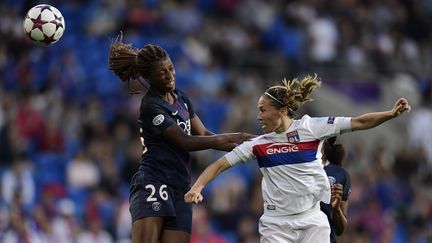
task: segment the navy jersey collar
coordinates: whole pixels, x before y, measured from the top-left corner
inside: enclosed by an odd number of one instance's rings
[[[158,103],[171,112],[171,114],[175,114],[181,117],[185,120],[189,119],[188,118],[182,116],[180,111],[178,109],[175,104],[171,104],[165,100],[160,97],[159,95],[154,92],[153,92],[150,90],[147,94],[148,98],[156,100],[157,102]],[[176,98],[176,102],[181,106],[185,101],[181,93],[176,89],[172,92],[175,94]]]

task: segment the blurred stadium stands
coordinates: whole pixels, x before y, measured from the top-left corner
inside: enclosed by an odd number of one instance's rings
[[[26,238],[33,242],[92,242],[90,235],[96,236],[99,242],[129,242],[130,222],[127,202],[129,181],[138,164],[141,152],[136,122],[140,98],[128,96],[124,85],[106,68],[110,41],[123,29],[126,41],[137,47],[150,43],[162,45],[169,53],[175,64],[177,85],[192,97],[197,113],[209,129],[218,132],[244,131],[254,133],[261,132],[256,120],[256,101],[268,85],[300,75],[317,73],[323,80],[323,87],[314,93],[315,101],[300,109],[299,114],[353,116],[366,112],[389,109],[398,97],[407,97],[414,107],[411,113],[374,130],[346,135],[341,138],[349,152],[346,167],[352,176],[348,230],[338,241],[351,243],[362,242],[432,242],[432,13],[432,0],[379,0],[371,1],[321,0],[264,1],[256,0],[189,0],[185,1],[137,0],[84,0],[43,1],[58,8],[65,16],[66,30],[59,43],[48,47],[35,46],[23,35],[22,20],[26,12],[40,1],[2,0],[0,4],[0,174],[1,181],[0,208],[0,242],[17,242]],[[192,242],[258,242],[257,222],[261,213],[260,174],[256,164],[251,163],[234,169],[217,180],[205,191],[205,203],[195,207]],[[195,152],[191,165],[194,177],[222,153],[213,151]]]

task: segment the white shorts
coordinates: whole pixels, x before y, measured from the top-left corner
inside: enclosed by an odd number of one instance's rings
[[[302,213],[293,215],[283,216],[271,216],[263,215],[260,219],[259,223],[260,241],[262,243],[272,243],[279,242],[277,243],[288,242],[303,243],[310,242],[308,243],[323,242],[330,242],[330,226],[327,217],[320,209],[320,205],[319,202],[310,209]]]

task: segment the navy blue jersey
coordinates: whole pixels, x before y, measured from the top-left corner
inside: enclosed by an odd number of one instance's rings
[[[163,138],[162,132],[167,128],[173,124],[179,125],[187,134],[191,135],[191,119],[196,116],[193,109],[192,105],[184,93],[175,89],[176,102],[172,105],[153,92],[149,92],[143,97],[140,109],[140,115],[139,120],[140,126],[141,140],[144,146],[144,150],[140,164],[139,170],[148,178],[154,178],[168,185],[179,188],[188,188],[190,185],[190,179],[189,164],[190,156],[188,151],[183,150]]]
[[[330,185],[338,184],[342,184],[343,188],[342,201],[347,201],[349,196],[350,190],[351,190],[350,177],[348,173],[345,169],[338,165],[332,164],[330,163],[324,167],[330,183]],[[328,217],[331,229],[331,233],[330,237],[331,243],[336,243],[336,235],[334,229],[334,227],[331,220],[332,218],[332,208],[330,204],[326,204],[322,202],[321,203],[321,209],[327,216]]]

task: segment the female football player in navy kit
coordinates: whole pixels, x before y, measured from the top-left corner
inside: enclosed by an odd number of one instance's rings
[[[328,138],[352,131],[369,129],[377,126],[410,110],[408,102],[403,98],[397,100],[393,108],[383,112],[368,113],[357,117],[323,117],[315,118],[305,115],[300,119],[294,119],[295,111],[306,102],[311,101],[310,94],[315,88],[320,86],[320,82],[316,75],[290,81],[283,80],[283,85],[274,86],[267,89],[258,101],[258,120],[262,126],[265,134],[241,144],[205,169],[185,197],[185,201],[189,203],[197,203],[203,200],[201,192],[206,185],[218,175],[225,170],[240,163],[256,159],[263,175],[262,184],[262,194],[264,201],[264,213],[260,219],[259,228],[261,243],[286,242],[330,242],[330,229],[327,217],[320,209],[320,201],[330,203],[331,195],[329,182],[321,161],[321,149],[323,141]]]
[[[344,231],[348,223],[347,219],[348,203],[348,199],[351,188],[349,173],[341,166],[346,156],[345,147],[341,144],[335,144],[336,138],[338,137],[331,137],[324,141],[322,149],[322,159],[325,171],[329,180],[331,188],[331,203],[327,204],[321,201],[321,210],[326,214],[329,221],[331,230],[330,237],[330,243],[337,243],[336,235],[341,235]]]
[[[143,153],[138,172],[133,177],[130,192],[130,210],[133,222],[132,227],[132,242],[137,243],[175,242],[184,243],[189,242],[191,229],[192,211],[191,205],[184,202],[184,194],[190,187],[190,177],[188,165],[189,159],[189,151],[203,150],[212,148],[227,151],[232,149],[238,144],[255,136],[244,133],[221,134],[216,135],[207,130],[194,111],[193,106],[185,94],[175,88],[175,72],[173,64],[167,52],[161,47],[148,44],[141,49],[137,49],[123,43],[121,34],[110,47],[109,60],[109,68],[123,81],[127,82],[129,91],[134,92],[129,85],[130,80],[139,80],[143,85],[146,93],[141,101],[139,120],[141,140],[143,145]]]

